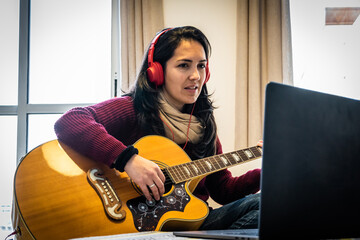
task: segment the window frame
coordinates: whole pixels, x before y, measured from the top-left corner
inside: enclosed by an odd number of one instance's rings
[[[31,0],[19,0],[19,36],[18,69],[18,101],[17,105],[0,105],[0,116],[17,116],[17,152],[16,156],[17,162],[18,165],[30,149],[28,149],[28,116],[31,114],[62,114],[71,108],[87,106],[94,103],[70,104],[29,104],[29,68],[30,64],[29,60],[30,52],[30,22]],[[118,89],[121,84],[118,83],[118,77],[120,70],[120,38],[121,34],[120,27],[120,0],[111,0],[111,14],[112,12],[111,21],[111,88],[111,97],[117,96]]]

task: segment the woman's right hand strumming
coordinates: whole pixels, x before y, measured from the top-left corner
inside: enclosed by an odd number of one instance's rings
[[[160,168],[157,164],[138,155],[139,154],[134,154],[126,164],[124,169],[128,175],[140,188],[145,196],[149,201],[155,198],[155,200],[160,200],[160,197],[164,194],[165,190],[164,185],[165,177]],[[152,198],[151,194],[154,196]],[[150,194],[149,188],[151,192]]]

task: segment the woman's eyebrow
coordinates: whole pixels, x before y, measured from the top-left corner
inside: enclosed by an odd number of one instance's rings
[[[190,59],[178,59],[177,62],[190,62],[190,63],[194,61]],[[203,59],[198,62],[204,62],[208,61],[205,59]]]
[[[178,59],[177,62],[194,62],[190,59]]]

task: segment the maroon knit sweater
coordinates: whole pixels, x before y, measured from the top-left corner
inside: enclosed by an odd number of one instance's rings
[[[133,103],[131,97],[122,97],[108,100],[95,105],[82,108],[75,108],[70,110],[61,117],[55,124],[55,129],[58,139],[62,141],[80,153],[90,158],[110,166],[126,147],[133,144],[139,139],[144,136],[137,121]],[[230,171],[224,170],[214,173],[204,178],[198,185],[193,194],[206,202],[210,195],[214,200],[220,204],[226,204],[250,194],[258,191],[260,183],[260,169],[255,169],[239,177],[233,177]],[[217,155],[222,153],[221,141],[217,140]]]

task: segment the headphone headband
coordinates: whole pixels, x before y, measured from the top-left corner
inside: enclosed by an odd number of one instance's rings
[[[148,56],[148,67],[152,67],[151,66],[153,63],[153,56],[155,48],[155,46],[159,39],[161,35],[162,35],[166,32],[172,29],[173,28],[170,28],[166,29],[157,34],[153,40],[152,41],[149,49]]]
[[[164,80],[163,70],[161,64],[157,62],[153,62],[153,58],[155,47],[156,44],[161,35],[168,31],[172,29],[173,28],[168,28],[158,33],[151,43],[148,53],[148,65],[147,74],[149,81],[155,83],[156,86],[160,86],[163,84]]]

